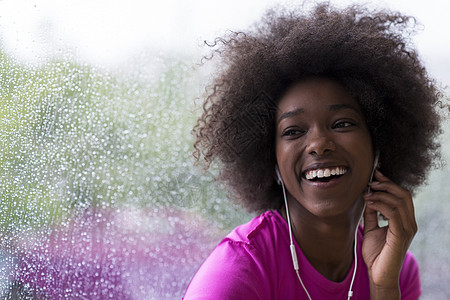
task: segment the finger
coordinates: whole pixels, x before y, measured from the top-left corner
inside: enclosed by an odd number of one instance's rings
[[[386,214],[389,221],[389,225],[385,228],[387,229],[386,236],[386,246],[388,246],[387,251],[392,251],[398,255],[402,256],[408,249],[415,234],[412,230],[406,230],[401,220],[398,216],[394,216],[399,213],[395,210],[390,209],[387,205],[381,202],[374,202],[370,206],[374,206],[374,209],[382,211]]]
[[[399,242],[404,241],[408,241],[408,246],[413,237],[417,231],[417,226],[415,220],[411,220],[405,213],[404,208],[403,211],[398,207],[390,205],[383,201],[367,201],[367,207],[381,213],[388,219],[389,223],[389,231],[394,235],[395,239]]]
[[[377,211],[370,207],[366,205],[364,212],[364,234],[366,234],[366,233],[376,229],[379,228],[378,225],[378,218]]]
[[[415,226],[415,218],[413,213],[411,213],[405,200],[398,198],[393,195],[386,192],[377,192],[369,194],[363,196],[366,201],[375,201],[375,202],[379,201],[385,203],[390,209],[394,209],[398,210],[401,219],[405,226],[411,224],[412,228],[416,227]],[[382,213],[384,212],[379,211]]]
[[[402,237],[401,233],[403,230],[403,223],[398,212],[398,210],[393,209],[388,205],[385,203],[378,201],[369,201],[367,204],[367,208],[372,210],[381,212],[389,221],[389,226],[392,232],[395,236]]]
[[[405,206],[405,207],[409,212],[412,217],[415,218],[415,213],[414,206],[411,193],[408,191],[398,186],[392,182],[374,182],[371,184],[372,192],[373,190],[375,195],[379,192],[383,192],[386,194],[391,195],[397,200],[401,201]]]
[[[406,205],[406,207],[412,220],[415,221],[415,211],[411,193],[407,190],[402,188],[390,180],[385,176],[378,171],[378,178],[383,181],[375,181],[370,184],[373,191],[383,191],[387,193],[391,194],[397,198],[402,200]]]
[[[409,191],[401,187],[385,176],[378,170],[376,170],[375,175],[375,179],[377,180],[370,183],[369,182],[370,187],[375,190],[386,191],[393,194],[398,197],[405,197],[409,195]]]
[[[369,184],[372,189],[378,191],[385,191],[390,193],[400,198],[405,199],[408,209],[412,215],[415,220],[415,211],[411,192],[401,187],[393,182],[387,177],[377,170],[375,174],[376,179],[380,181],[375,181]]]
[[[405,200],[405,199],[398,198],[386,192],[377,192],[365,195],[364,194],[364,199],[367,201],[377,202],[378,201],[385,203],[389,208],[394,210],[398,210],[400,216],[404,225],[410,227],[414,233],[417,231],[417,225],[414,214],[414,209],[410,210],[409,205],[412,201],[410,198]],[[380,211],[383,215],[385,214]]]

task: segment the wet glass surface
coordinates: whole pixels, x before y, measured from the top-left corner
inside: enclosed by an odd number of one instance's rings
[[[31,59],[22,57],[22,47],[12,45],[9,37],[16,29],[7,20],[7,13],[0,11],[0,297],[26,299],[180,299],[190,279],[206,256],[228,231],[252,217],[227,200],[225,191],[214,183],[215,168],[205,173],[194,165],[191,130],[199,113],[203,88],[209,76],[208,68],[198,68],[202,52],[182,54],[147,45],[112,67],[79,57],[77,53],[81,48],[64,48],[57,34],[65,34],[52,28],[49,22],[41,22],[40,39],[30,40],[31,45],[39,46]],[[416,212],[420,228],[411,249],[419,261],[425,299],[444,299],[450,290],[441,280],[450,275],[449,258],[450,239],[446,229],[449,225],[450,204],[449,165],[432,174],[428,183],[415,197]],[[450,137],[448,129],[443,136],[444,161],[449,159]],[[38,2],[28,1],[26,5],[40,13]],[[16,40],[27,39],[22,35],[17,35]]]

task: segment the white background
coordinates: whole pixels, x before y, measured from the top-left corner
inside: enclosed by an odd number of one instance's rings
[[[177,54],[190,54],[202,51],[203,40],[211,40],[228,29],[234,30],[245,29],[260,17],[267,8],[277,5],[291,6],[300,5],[302,1],[284,1],[266,0],[252,1],[238,0],[220,1],[192,0],[188,1],[176,0],[157,1],[131,0],[127,1],[109,0],[45,0],[37,1],[15,0],[2,0],[0,4],[0,36],[6,49],[13,52],[15,56],[28,61],[38,61],[47,56],[69,49],[79,58],[96,64],[111,65],[119,65],[125,62],[127,58],[143,51],[162,51]],[[376,7],[387,7],[415,16],[422,25],[415,39],[420,53],[431,74],[445,84],[450,84],[449,68],[450,38],[448,38],[450,2],[439,0],[424,1],[418,0],[392,0],[388,2],[378,1],[369,5]],[[341,6],[353,2],[344,0],[331,2]]]

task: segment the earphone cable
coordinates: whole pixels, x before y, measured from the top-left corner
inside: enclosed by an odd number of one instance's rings
[[[303,282],[299,273],[299,268],[298,261],[295,248],[293,241],[292,225],[291,225],[289,208],[287,200],[286,192],[283,180],[279,171],[278,166],[276,166],[276,172],[278,176],[279,182],[281,184],[282,188],[286,212],[286,216],[288,224],[289,235],[290,243],[290,250],[294,269],[301,284],[309,300],[313,300],[310,295]],[[365,201],[362,211],[355,230],[354,239],[354,247],[353,252],[355,263],[351,281],[350,286],[348,292],[348,300],[353,296],[353,290],[352,290],[356,274],[358,264],[357,247],[357,235],[359,227],[359,224],[362,220],[366,205]],[[378,152],[375,159],[374,167],[370,180],[371,182],[374,172],[378,159]]]
[[[296,273],[300,283],[304,290],[309,300],[313,300],[312,299],[306,287],[303,282],[299,273],[299,268],[298,261],[295,248],[293,241],[293,236],[289,210],[284,183],[281,179],[281,183],[285,205],[288,224],[290,243],[290,248],[293,265],[294,269]],[[358,224],[355,231],[354,248],[354,254],[355,264],[351,282],[348,293],[348,300],[354,295],[352,289],[354,282],[358,263],[357,252],[357,240]],[[359,222],[362,218],[363,212],[359,220]],[[364,203],[363,213],[365,208],[365,204]]]
[[[283,193],[286,210],[288,225],[289,230],[290,246],[291,255],[293,263],[294,268],[298,278],[309,300],[313,300],[312,299],[302,280],[300,275],[299,272],[298,260],[297,259],[295,247],[293,241],[293,236],[291,223],[290,218],[289,210],[285,189],[284,183],[281,179],[281,182]]]

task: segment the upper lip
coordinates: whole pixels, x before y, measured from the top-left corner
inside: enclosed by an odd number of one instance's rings
[[[311,170],[321,169],[337,167],[343,167],[347,169],[348,169],[347,165],[341,162],[323,162],[319,163],[315,163],[308,165],[303,169],[301,174],[303,178],[305,175],[305,173]]]

